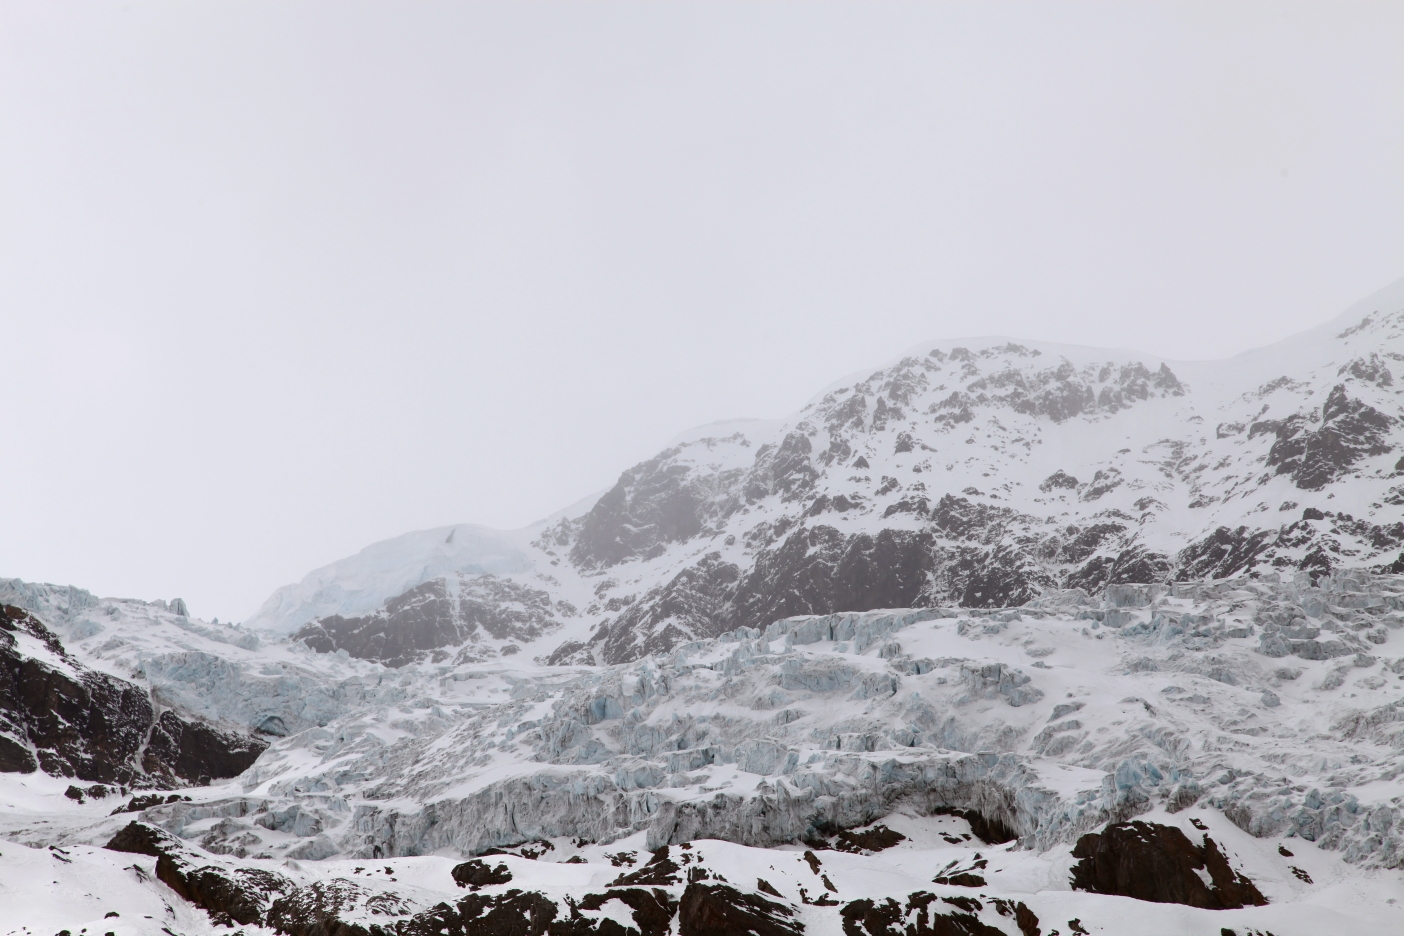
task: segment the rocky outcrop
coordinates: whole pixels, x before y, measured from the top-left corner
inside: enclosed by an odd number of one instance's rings
[[[639,936],[669,936],[672,921],[678,912],[678,902],[665,890],[656,887],[651,889],[635,888],[612,888],[602,893],[587,894],[572,910],[569,934],[599,933],[606,936],[615,928],[607,924],[614,921],[587,920],[579,911],[598,911],[611,900],[617,900],[629,907]],[[562,925],[558,929],[553,927],[552,936],[566,936],[566,927]]]
[[[651,653],[666,652],[676,645],[691,639],[716,636],[727,628],[728,612],[740,575],[739,567],[722,560],[719,553],[709,553],[664,584],[654,589],[597,630],[588,644],[576,643],[563,645],[551,654],[550,662],[557,665],[569,661],[594,662],[597,657],[602,662],[629,661]]]
[[[267,741],[236,732],[223,730],[203,722],[186,718],[168,709],[160,715],[152,729],[142,758],[142,767],[148,774],[164,776],[172,782],[207,783],[212,779],[237,776],[253,764],[268,745]]]
[[[411,904],[394,893],[370,889],[346,878],[333,878],[326,881],[318,881],[293,889],[273,901],[267,910],[265,924],[276,932],[288,936],[391,936],[397,931],[389,922],[383,927],[377,924],[364,925],[346,918],[384,915],[388,917],[407,916],[411,911]]]
[[[475,892],[484,886],[503,884],[512,881],[512,875],[505,864],[499,863],[494,867],[478,858],[455,866],[451,871],[452,879],[461,887],[468,887]]]
[[[931,892],[919,891],[909,895],[904,904],[892,898],[881,900],[861,899],[848,902],[840,912],[845,936],[1007,936],[1006,930],[983,921],[976,915],[985,909],[985,903],[972,897],[939,897]],[[997,899],[988,901],[1001,916],[1011,917],[1019,932],[1025,936],[1039,936],[1038,918],[1022,903],[1015,904]]]
[[[167,709],[158,716],[147,691],[138,685],[85,667],[66,652],[58,638],[33,615],[14,606],[0,606],[0,768],[21,773],[39,769],[50,774],[110,784],[137,785],[193,783],[238,775],[256,760],[268,743],[237,732],[223,730]]]
[[[554,936],[556,929],[552,925],[559,913],[558,904],[539,892],[514,890],[496,895],[471,894],[451,906],[444,902],[397,926],[397,936],[547,936],[548,932]]]
[[[681,899],[678,912],[679,936],[730,936],[741,933],[750,933],[756,936],[797,936],[804,931],[803,924],[796,919],[792,908],[752,893],[745,893],[727,885],[696,882],[688,885]]]
[[[653,558],[669,544],[687,541],[741,507],[741,501],[731,489],[741,476],[740,470],[720,474],[699,469],[685,454],[686,447],[672,447],[624,472],[616,484],[580,519],[568,536],[573,540],[569,558],[582,568],[607,568],[633,558]],[[749,445],[742,436],[736,435],[718,444]]]
[[[105,783],[132,784],[140,773],[136,761],[155,720],[153,707],[146,693],[134,684],[86,668],[69,659],[57,637],[32,615],[12,606],[0,606],[0,738],[0,756],[13,770],[30,771],[37,768],[54,775]]]
[[[905,840],[905,836],[882,825],[878,825],[864,831],[843,831],[837,836],[833,846],[836,850],[859,854],[875,853],[895,846]]]
[[[110,850],[156,857],[156,877],[189,902],[207,911],[213,923],[231,926],[273,923],[268,911],[271,903],[294,889],[292,883],[280,875],[259,869],[210,865],[198,866],[189,850],[161,830],[134,820],[111,838],[105,847]]]
[[[1321,409],[1319,428],[1308,428],[1315,420],[1305,415],[1296,415],[1279,422],[1259,422],[1250,427],[1249,438],[1260,432],[1272,432],[1276,439],[1268,453],[1267,464],[1279,474],[1288,474],[1299,488],[1311,491],[1319,490],[1346,473],[1361,459],[1390,452],[1389,432],[1395,420],[1358,399],[1351,399],[1343,385],[1335,385]]]
[[[425,582],[390,600],[373,614],[355,617],[329,616],[304,625],[292,637],[322,654],[344,650],[351,656],[395,667],[425,660],[441,663],[452,655],[445,649],[480,643],[484,640],[530,642],[560,626],[561,618],[574,612],[571,607],[554,603],[547,592],[523,586],[510,580],[486,574],[460,577],[451,584],[444,577]],[[469,652],[458,655],[466,659],[473,655]]]
[[[776,548],[759,553],[752,570],[740,581],[724,617],[726,631],[738,626],[763,627],[778,619],[803,614],[818,614],[879,608],[919,606],[934,561],[931,537],[897,530],[882,530],[875,536],[860,534],[845,536],[831,526],[801,527]]]
[[[1072,855],[1080,861],[1073,867],[1071,883],[1074,889],[1130,897],[1151,902],[1174,903],[1214,910],[1266,904],[1267,900],[1247,877],[1232,868],[1216,842],[1206,834],[1196,846],[1180,828],[1139,821],[1110,824],[1099,833],[1090,833],[1079,839]]]

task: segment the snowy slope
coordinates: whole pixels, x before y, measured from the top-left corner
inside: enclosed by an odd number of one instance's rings
[[[481,574],[509,574],[527,572],[533,564],[524,547],[528,538],[467,523],[405,534],[364,548],[360,553],[308,573],[300,583],[279,588],[247,622],[245,626],[286,633],[314,618],[334,613],[355,614],[371,611],[387,599],[429,580],[454,573]]]
[[[306,626],[315,646],[380,660],[490,658],[507,647],[558,663],[621,662],[740,626],[761,627],[784,615],[954,603],[973,608],[1019,605],[1052,589],[1079,587],[1095,595],[1107,585],[1235,575],[1245,572],[1391,567],[1403,552],[1404,283],[1397,283],[1312,332],[1221,362],[1170,362],[1139,353],[987,338],[925,344],[881,368],[834,383],[788,420],[719,423],[685,433],[658,455],[625,471],[612,490],[543,524],[507,535],[478,530],[472,546],[457,552],[442,529],[379,544],[274,595],[254,622],[286,632]],[[415,646],[399,646],[387,635],[414,631]],[[507,560],[486,569],[486,542]]]
[[[505,901],[512,887],[543,895],[561,917],[621,875],[647,869],[648,851],[671,845],[674,863],[691,848],[708,872],[650,881],[681,901],[689,885],[720,881],[788,908],[810,933],[838,933],[856,900],[908,902],[928,893],[949,913],[973,897],[986,932],[1019,933],[1012,909],[1022,902],[1050,930],[1076,918],[1090,932],[1119,932],[1142,911],[1128,897],[1077,891],[1073,847],[1086,835],[1131,817],[1215,841],[1269,903],[1226,910],[1171,906],[1158,916],[1166,933],[1202,933],[1227,924],[1277,933],[1394,932],[1404,891],[1404,763],[1400,741],[1404,576],[1339,575],[1112,588],[1101,601],[1064,591],[1017,610],[935,608],[791,618],[621,665],[555,667],[503,661],[387,667],[278,640],[249,649],[213,640],[158,609],[99,601],[54,626],[81,638],[66,651],[77,661],[110,662],[142,673],[153,691],[226,726],[284,722],[256,763],[239,777],[183,789],[171,801],[135,802],[108,787],[78,804],[61,792],[71,780],[35,774],[0,774],[0,881],[16,924],[80,929],[113,907],[131,932],[204,933],[218,917],[189,913],[190,900],[157,880],[151,858],[100,849],[134,819],[169,836],[187,864],[240,881],[244,870],[277,876],[280,888],[259,912],[299,912],[334,891],[342,922],[426,928],[437,904],[468,899],[447,874],[467,856],[500,849],[513,880],[484,887],[480,901]],[[843,831],[879,823],[907,837],[891,851],[845,853]],[[29,861],[5,861],[34,847],[45,857],[42,891]],[[667,931],[687,934],[681,909]],[[32,586],[24,590],[37,605],[49,596]],[[822,876],[802,856],[815,850]],[[43,894],[72,894],[62,907]]]
[[[1404,282],[1312,332],[1223,363],[1168,362],[1137,353],[989,339],[929,343],[876,370],[835,382],[789,419],[699,426],[622,475],[615,487],[520,532],[449,526],[377,544],[280,591],[242,628],[191,618],[181,603],[99,598],[79,589],[0,580],[0,759],[22,749],[37,764],[0,772],[0,932],[267,933],[508,933],[702,936],[712,926],[769,934],[1076,933],[1161,932],[1396,933],[1404,922],[1404,566]],[[252,766],[210,772],[252,752]]]

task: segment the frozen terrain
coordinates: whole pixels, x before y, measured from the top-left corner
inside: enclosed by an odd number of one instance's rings
[[[1390,651],[1404,622],[1404,576],[1341,573],[1109,588],[1100,599],[1066,590],[1013,610],[936,608],[798,617],[685,644],[629,664],[557,667],[497,661],[386,666],[196,622],[161,607],[10,583],[8,597],[48,611],[71,667],[106,666],[189,718],[268,744],[241,775],[193,786],[153,772],[117,786],[36,772],[0,774],[0,900],[33,932],[83,929],[115,909],[129,932],[207,932],[222,915],[191,911],[189,896],[228,909],[197,888],[172,889],[147,857],[102,848],[133,820],[168,839],[180,867],[247,885],[242,872],[276,875],[256,918],[294,933],[320,907],[367,932],[440,933],[425,922],[440,903],[500,898],[512,918],[511,891],[542,894],[565,923],[576,904],[661,854],[706,856],[706,870],[657,875],[673,932],[681,932],[684,891],[724,879],[732,895],[761,895],[811,932],[886,932],[889,896],[904,908],[916,897],[994,928],[948,931],[1016,933],[1018,904],[1053,929],[1117,933],[1140,913],[1123,891],[1090,894],[1071,888],[1082,836],[1133,818],[1212,840],[1268,904],[1224,909],[1178,905],[1157,918],[1166,933],[1199,933],[1212,924],[1273,933],[1397,932],[1403,893],[1404,657]],[[448,875],[469,856],[501,853],[513,880],[461,892]],[[906,836],[889,849],[854,845],[874,822]],[[842,916],[860,900],[876,901],[872,929]],[[15,647],[63,663],[37,639]],[[810,874],[806,849],[826,870]],[[617,920],[639,929],[621,904]]]
[[[310,574],[240,626],[198,620],[182,602],[100,598],[79,589],[0,579],[0,934],[292,933],[298,936],[782,934],[1399,933],[1404,923],[1404,444],[1404,283],[1313,333],[1224,363],[1187,365],[1126,353],[989,339],[924,346],[887,367],[834,384],[790,420],[702,426],[623,474],[614,488],[525,531],[500,533],[465,524],[406,535]]]
[[[248,624],[298,634],[316,648],[384,662],[490,659],[523,650],[551,663],[623,663],[697,639],[798,614],[925,606],[1006,607],[1074,586],[1095,594],[1109,584],[1219,578],[1265,570],[1322,573],[1338,567],[1404,571],[1404,288],[1401,281],[1320,328],[1224,362],[1168,362],[1139,353],[994,339],[949,341],[923,346],[884,367],[837,382],[787,420],[719,423],[683,434],[655,457],[626,470],[612,489],[526,530],[500,534],[470,526],[444,527],[381,543],[278,591]]]

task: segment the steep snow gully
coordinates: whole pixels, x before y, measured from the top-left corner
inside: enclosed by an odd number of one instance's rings
[[[198,620],[182,602],[99,598],[79,588],[0,582],[0,933],[564,934],[762,934],[1399,933],[1404,918],[1404,554],[1404,282],[1315,331],[1223,363],[1166,362],[1138,354],[995,339],[942,342],[830,387],[789,420],[720,423],[686,433],[600,496],[522,532],[451,526],[382,542],[279,591],[243,626]]]

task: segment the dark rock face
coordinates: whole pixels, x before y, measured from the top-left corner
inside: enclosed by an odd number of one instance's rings
[[[1361,458],[1389,453],[1388,433],[1395,421],[1359,400],[1350,399],[1343,385],[1336,385],[1322,406],[1320,427],[1312,430],[1305,416],[1297,415],[1277,423],[1257,423],[1250,430],[1250,435],[1260,431],[1273,431],[1277,437],[1268,454],[1267,464],[1279,474],[1289,474],[1296,485],[1305,490],[1319,490],[1346,473]]]
[[[21,773],[29,773],[38,769],[38,762],[33,754],[26,745],[8,735],[0,734],[0,772]],[[12,732],[17,726],[8,726]]]
[[[1099,592],[1109,585],[1120,584],[1147,584],[1166,581],[1173,576],[1173,566],[1166,557],[1137,546],[1132,546],[1113,556],[1104,555],[1095,557],[1069,575],[1064,584],[1068,588],[1081,588],[1093,594]]]
[[[957,816],[964,819],[970,824],[972,833],[987,845],[1003,844],[1015,840],[1018,836],[1010,827],[996,818],[987,817],[974,810],[964,810],[951,807],[940,807],[931,811],[933,815],[944,815]]]
[[[344,935],[388,936],[392,932],[397,936],[667,936],[678,905],[662,889],[612,888],[602,893],[589,893],[577,902],[567,898],[568,917],[561,918],[562,907],[539,892],[525,892],[514,889],[498,895],[472,894],[453,905],[443,903],[383,929],[372,927],[370,931],[345,929],[315,931],[315,936],[324,932]],[[634,926],[626,927],[608,918],[590,917],[581,912],[597,911],[611,900],[619,900],[631,908]],[[314,931],[299,931],[296,936],[314,936]]]
[[[514,889],[500,895],[469,894],[454,906],[443,903],[398,924],[396,930],[397,936],[544,936],[558,931],[553,924],[558,914],[557,904],[538,892],[525,892]]]
[[[1367,357],[1358,357],[1339,368],[1337,376],[1350,376],[1360,381],[1386,388],[1393,385],[1393,377],[1388,367],[1377,353],[1372,353]]]
[[[1041,492],[1048,493],[1057,490],[1076,490],[1079,485],[1078,479],[1059,469],[1038,485]]]
[[[688,885],[682,896],[679,908],[679,936],[733,936],[747,932],[759,936],[796,936],[804,930],[803,924],[793,918],[795,914],[791,908],[751,893],[744,893],[724,884],[708,884],[697,882]]]
[[[801,497],[812,489],[819,476],[811,458],[813,447],[808,435],[802,432],[789,432],[777,446],[764,445],[758,449],[754,465],[745,482],[744,493],[747,501],[754,502],[772,494],[778,494],[782,501],[792,501]]]
[[[678,883],[679,865],[671,859],[669,846],[665,846],[653,852],[651,860],[642,868],[622,875],[615,880],[611,886],[620,887],[669,885]]]
[[[148,695],[132,683],[88,670],[68,658],[57,638],[39,620],[21,609],[3,605],[0,609],[0,736],[6,739],[0,755],[17,769],[42,769],[47,773],[90,781],[130,784],[136,775],[135,760],[155,719]],[[58,666],[19,651],[16,635],[33,637],[58,659]]]
[[[1099,832],[1080,837],[1072,856],[1081,859],[1072,871],[1072,885],[1075,889],[1164,903],[1177,903],[1208,909],[1229,909],[1268,903],[1249,878],[1233,870],[1215,842],[1205,834],[1202,845],[1195,845],[1179,828],[1140,821],[1112,824]],[[1213,886],[1206,884],[1196,871],[1207,871]]]
[[[986,886],[986,881],[984,877],[967,871],[946,875],[939,875],[933,879],[933,883],[953,886],[977,888]]]
[[[894,846],[905,840],[905,836],[882,825],[878,825],[863,832],[848,831],[840,832],[833,847],[837,850],[860,854],[878,852]]]
[[[143,758],[143,769],[150,774],[160,774],[190,782],[237,776],[253,764],[268,745],[265,741],[235,732],[224,731],[200,721],[187,720],[173,711],[165,711],[160,717],[151,732]]]
[[[509,883],[513,878],[505,863],[500,863],[494,868],[478,858],[455,866],[451,871],[452,879],[461,887],[469,887],[475,891],[481,887]]]
[[[922,891],[910,894],[905,905],[891,898],[880,901],[865,899],[850,901],[840,912],[845,936],[1006,936],[1005,931],[981,921],[975,914],[984,909],[983,904],[974,898],[956,897],[939,898],[934,894]],[[1031,936],[1038,936],[1037,919],[1022,903],[1017,905],[1024,913],[1021,931]],[[1006,916],[1017,912],[1001,900],[997,911]],[[1032,924],[1032,933],[1022,928],[1026,922]]]
[[[116,815],[125,812],[140,812],[153,807],[165,804],[175,803],[183,800],[190,801],[191,797],[178,794],[151,794],[147,795],[134,795],[126,804],[119,806],[112,811],[110,815]]]
[[[238,733],[223,731],[168,710],[158,718],[146,691],[133,683],[87,669],[67,655],[59,639],[31,614],[11,606],[0,606],[0,769],[19,771],[43,770],[49,774],[109,784],[144,784],[236,776],[253,763],[267,744]],[[52,657],[52,662],[20,651],[18,634],[37,640]]]
[[[671,929],[671,923],[678,910],[678,903],[670,898],[666,891],[656,888],[649,890],[630,888],[626,889],[612,889],[600,894],[587,894],[573,910],[569,930],[561,923],[552,924],[550,936],[583,936],[587,933],[598,933],[602,936],[625,936],[634,930],[624,931],[618,924],[608,920],[596,922],[580,916],[579,910],[597,911],[610,900],[617,899],[630,906],[638,936],[667,936]]]
[[[289,936],[389,936],[397,930],[390,926],[365,926],[345,920],[353,911],[390,916],[408,915],[410,904],[391,892],[374,892],[344,878],[337,878],[324,882],[317,882],[295,889],[273,901],[267,910],[265,924],[279,933]]]
[[[132,821],[114,835],[104,847],[109,850],[158,857],[164,854],[177,852],[181,847],[176,839],[158,828],[136,821]]]
[[[724,630],[730,602],[740,575],[739,567],[723,561],[718,553],[709,553],[661,587],[651,590],[644,598],[627,608],[613,621],[601,626],[591,642],[606,662],[626,661],[655,652],[664,652],[676,644],[689,639],[715,636]],[[557,658],[582,649],[576,646],[559,650],[551,658],[552,663],[565,662]]]
[[[1364,541],[1373,549],[1384,551],[1404,545],[1404,523],[1376,524],[1313,508],[1305,508],[1301,520],[1270,530],[1255,530],[1245,527],[1230,529],[1223,527],[1184,548],[1165,574],[1145,581],[1185,580],[1210,576],[1221,578],[1253,571],[1258,568],[1293,569],[1324,573],[1342,564],[1350,564],[1340,540],[1346,536]],[[1300,559],[1290,558],[1293,550],[1305,551]],[[1327,521],[1319,527],[1311,521]]]
[[[832,527],[822,525],[797,529],[778,548],[761,552],[752,569],[740,582],[725,622],[718,632],[741,626],[764,627],[779,618],[800,614],[924,605],[922,590],[934,562],[931,536],[886,528],[876,536],[857,534],[847,538]]]
[[[213,920],[227,925],[231,922],[245,925],[262,923],[270,901],[293,888],[291,882],[279,875],[258,869],[240,868],[229,871],[211,866],[190,869],[182,867],[175,859],[164,856],[158,859],[157,876],[188,901],[207,910]]]
[[[1232,530],[1226,527],[1219,527],[1212,534],[1188,546],[1178,554],[1177,576],[1181,578],[1226,578],[1253,567],[1258,556],[1266,550],[1275,537],[1271,530],[1248,530],[1244,525]]]
[[[662,652],[685,640],[715,636],[740,626],[765,627],[770,621],[789,615],[859,609],[918,606],[931,603],[922,593],[935,562],[931,536],[885,529],[875,537],[862,534],[846,537],[830,526],[800,527],[775,548],[762,551],[748,575],[713,552],[625,610],[619,617],[601,626],[587,648],[578,645],[564,646],[551,655],[550,663],[592,659],[594,649],[605,663],[625,662],[653,652]]]
[[[942,553],[935,579],[935,598],[968,607],[1005,607],[1023,604],[1039,595],[1046,588],[1056,587],[1057,581],[1027,550],[1001,544],[991,549],[963,546]],[[929,599],[922,604],[936,603]]]
[[[109,850],[157,857],[156,876],[184,899],[206,910],[215,923],[224,925],[273,923],[267,912],[271,901],[293,890],[292,883],[279,875],[256,869],[240,868],[232,870],[214,866],[195,867],[181,844],[166,833],[149,825],[133,821],[117,833],[105,846]]]
[[[435,657],[436,650],[446,660],[443,650],[479,638],[479,629],[496,639],[532,640],[560,625],[558,616],[566,610],[553,605],[549,593],[485,574],[465,579],[457,595],[451,595],[445,579],[430,580],[386,602],[384,607],[368,615],[350,618],[334,615],[309,623],[292,635],[317,652],[329,653],[343,648],[352,656],[397,667]]]
[[[604,495],[581,520],[570,555],[572,561],[583,568],[605,568],[648,553],[664,544],[688,540],[699,533],[706,522],[739,507],[739,503],[713,504],[719,489],[724,487],[723,479],[702,473],[695,477],[691,466],[679,461],[680,448],[671,448],[623,473],[614,488]]]
[[[993,399],[1021,414],[1047,417],[1057,424],[1085,412],[1115,412],[1155,396],[1183,396],[1183,387],[1168,366],[1162,364],[1158,371],[1151,371],[1139,362],[1117,366],[1109,363],[1101,368],[1078,369],[1066,361],[1056,367],[1029,373],[1010,367],[970,383],[966,388],[967,394],[982,403]]]

